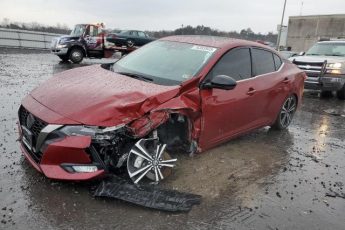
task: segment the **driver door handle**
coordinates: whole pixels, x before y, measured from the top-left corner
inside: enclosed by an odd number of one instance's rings
[[[256,92],[257,91],[253,88],[249,88],[249,92],[248,90],[247,95],[253,96],[251,95],[254,95]]]

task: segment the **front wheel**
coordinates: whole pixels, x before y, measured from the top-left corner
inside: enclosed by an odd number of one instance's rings
[[[297,100],[295,96],[293,95],[291,95],[284,101],[283,106],[282,106],[275,122],[273,126],[271,127],[280,130],[286,129],[290,124],[293,118],[295,112],[297,108]]]
[[[177,159],[172,159],[165,149],[166,149],[166,144],[159,143],[157,140],[149,139],[141,139],[133,146],[129,153],[127,160],[127,167],[128,175],[136,185],[140,181],[145,177],[152,181],[158,182],[164,179],[171,174],[172,169],[175,165]]]
[[[79,48],[73,48],[70,52],[69,56],[70,60],[74,63],[80,63],[83,59],[84,55],[82,50]]]
[[[63,62],[67,62],[69,59],[70,58],[66,55],[58,55],[58,56]]]
[[[341,89],[337,91],[337,95],[338,99],[343,100],[345,100],[345,83]]]

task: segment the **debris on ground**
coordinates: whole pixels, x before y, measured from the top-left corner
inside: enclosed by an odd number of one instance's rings
[[[94,193],[94,197],[106,197],[118,199],[138,205],[146,207],[160,210],[164,211],[179,212],[183,211],[186,212],[190,211],[194,205],[199,205],[201,202],[201,196],[193,194],[180,192],[173,190],[169,190],[160,188],[156,186],[147,184],[143,185],[136,185],[131,182],[119,177],[115,176],[111,176],[103,181],[101,183]]]
[[[337,197],[345,199],[345,193],[340,192],[340,193],[334,191],[330,191],[326,193],[326,196],[329,197],[336,198]]]
[[[345,114],[343,113],[340,112],[342,111],[338,111],[334,109],[326,109],[328,110],[324,110],[324,112],[330,115],[337,116],[345,117]]]

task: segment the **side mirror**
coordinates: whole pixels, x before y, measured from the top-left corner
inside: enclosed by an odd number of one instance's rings
[[[208,89],[215,88],[227,90],[231,90],[235,88],[237,84],[236,80],[229,76],[225,75],[215,75],[211,80],[206,82],[202,85],[202,89]]]
[[[305,54],[305,52],[303,51],[299,53],[299,56],[304,56]]]

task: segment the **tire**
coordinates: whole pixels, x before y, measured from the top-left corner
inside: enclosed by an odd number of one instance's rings
[[[332,91],[321,91],[320,96],[325,98],[330,97],[332,97]]]
[[[76,64],[81,62],[83,60],[84,56],[83,52],[81,48],[73,48],[69,53],[69,58],[72,62]]]
[[[130,40],[127,40],[127,47],[131,47],[130,48],[134,47],[135,44],[134,41]]]
[[[69,60],[69,56],[67,55],[58,55],[58,56],[63,62],[67,62]]]
[[[337,91],[337,98],[341,100],[345,100],[345,83],[341,89]]]
[[[272,126],[272,128],[279,130],[283,130],[287,128],[290,124],[292,120],[294,115],[297,108],[297,100],[296,96],[292,95],[290,95],[284,102],[280,110],[275,122]]]

